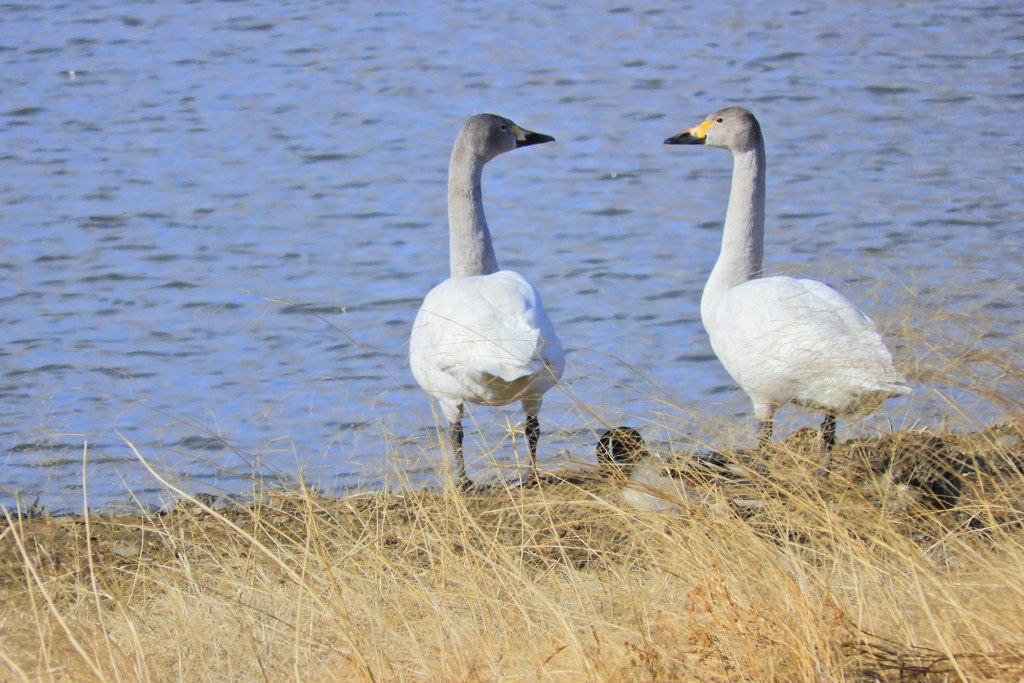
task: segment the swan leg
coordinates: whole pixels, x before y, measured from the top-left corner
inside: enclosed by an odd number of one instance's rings
[[[531,462],[531,477],[535,482],[538,478],[536,459],[537,448],[540,436],[540,426],[538,416],[527,414],[525,424],[525,430]]]
[[[757,433],[758,449],[761,461],[754,469],[763,474],[767,473],[767,462],[770,456],[771,439],[773,432],[773,419],[778,406],[774,403],[755,400],[753,402],[755,416],[759,421]]]
[[[818,469],[818,474],[824,477],[828,477],[831,458],[831,452],[835,444],[836,438],[836,415],[830,412],[826,412],[824,419],[821,425],[821,432],[823,457]]]
[[[830,412],[827,412],[821,425],[821,429],[823,450],[830,453],[836,442],[836,415]]]
[[[773,430],[773,420],[769,417],[768,419],[760,420],[757,432],[758,447],[763,457],[767,458],[767,450],[771,441]]]
[[[458,486],[463,489],[467,489],[472,484],[466,473],[463,454],[463,449],[464,431],[460,420],[451,423],[449,435],[455,461],[456,475]]]
[[[463,490],[469,489],[472,484],[466,473],[463,452],[464,430],[462,424],[462,420],[464,416],[464,403],[442,399],[439,402],[441,411],[449,423],[449,441],[454,461],[452,465],[454,470],[453,477],[457,486]]]

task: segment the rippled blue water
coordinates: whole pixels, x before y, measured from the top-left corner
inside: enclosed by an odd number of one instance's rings
[[[388,484],[401,469],[415,482],[429,481],[439,455],[430,404],[410,379],[406,357],[408,331],[421,297],[447,273],[445,182],[450,145],[464,117],[489,110],[556,137],[558,142],[503,156],[485,170],[485,199],[500,261],[534,281],[571,352],[564,393],[552,394],[543,411],[545,460],[585,459],[590,430],[625,421],[674,438],[703,433],[696,415],[717,415],[752,428],[746,403],[714,360],[699,322],[698,297],[717,250],[731,165],[721,150],[665,148],[660,142],[725,104],[744,104],[763,122],[769,157],[767,270],[789,268],[833,283],[891,327],[909,296],[955,310],[990,299],[1001,321],[990,339],[1020,338],[1024,197],[1024,13],[1017,3],[770,2],[525,4],[516,2],[365,3],[333,2],[113,2],[5,4],[0,22],[0,318],[4,335],[0,373],[0,503],[38,498],[50,510],[81,509],[84,459],[90,506],[128,493],[155,500],[158,487],[128,444],[185,490],[240,490],[253,473],[270,480],[303,478],[325,489]],[[468,454],[498,446],[498,459],[512,460],[501,432],[517,412],[477,409],[468,430]],[[887,404],[878,420],[902,424],[940,417],[949,407],[926,386],[911,399]],[[916,350],[903,343],[896,360],[913,367]]]

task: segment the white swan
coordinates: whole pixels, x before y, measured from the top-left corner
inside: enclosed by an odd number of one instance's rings
[[[740,107],[729,107],[713,113],[699,125],[667,139],[664,144],[702,144],[732,151],[734,167],[720,254],[705,286],[701,301],[701,317],[713,349],[727,371],[751,399],[759,423],[759,444],[763,454],[771,437],[773,416],[780,406],[791,402],[826,415],[821,427],[824,456],[819,473],[827,474],[831,449],[835,443],[836,416],[873,412],[887,399],[908,393],[873,322],[842,295],[818,281],[781,276],[761,277],[763,246],[765,187],[765,152],[760,126],[752,113]]]
[[[456,463],[458,483],[465,488],[470,484],[464,467],[462,422],[465,402],[495,406],[520,400],[526,415],[525,429],[532,466],[531,475],[536,479],[536,450],[540,432],[538,416],[543,394],[557,383],[564,369],[564,350],[536,290],[518,273],[499,269],[483,209],[481,183],[483,165],[500,154],[520,147],[553,141],[554,137],[525,130],[508,119],[489,113],[467,118],[455,142],[450,161],[448,192],[451,277],[430,290],[417,314],[410,339],[410,362],[413,375],[421,387],[435,397],[449,425],[449,436]]]

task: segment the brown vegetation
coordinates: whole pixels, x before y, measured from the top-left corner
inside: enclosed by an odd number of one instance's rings
[[[906,432],[840,444],[828,482],[812,475],[815,444],[799,432],[782,444],[768,472],[741,483],[713,477],[689,477],[706,502],[687,502],[684,515],[654,515],[626,510],[613,486],[596,478],[531,487],[497,487],[469,492],[411,491],[324,498],[309,491],[267,496],[253,509],[216,510],[192,498],[167,514],[150,518],[8,518],[0,527],[0,665],[5,679],[38,680],[588,680],[1013,680],[1024,676],[1024,424],[1019,421],[973,434]]]

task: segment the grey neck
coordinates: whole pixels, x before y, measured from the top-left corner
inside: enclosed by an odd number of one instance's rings
[[[495,272],[499,269],[483,208],[481,180],[485,160],[474,153],[468,144],[459,138],[453,148],[449,172],[448,191],[448,210],[450,237],[450,276],[455,277],[481,275]]]
[[[734,168],[720,254],[705,287],[701,303],[702,315],[730,288],[754,278],[760,277],[762,271],[765,194],[765,156],[763,142],[759,140],[753,148],[742,152],[734,152]]]

